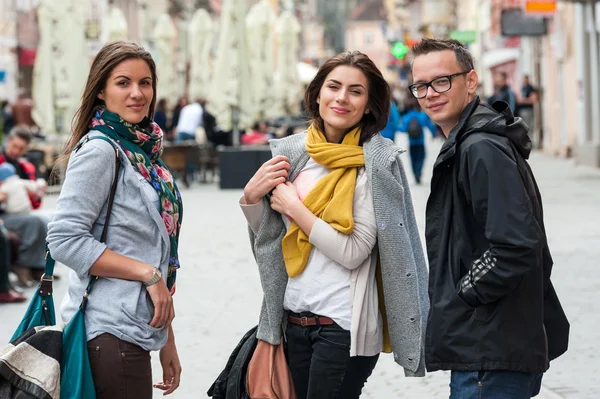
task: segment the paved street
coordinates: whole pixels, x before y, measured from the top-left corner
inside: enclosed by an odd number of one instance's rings
[[[242,191],[221,191],[213,185],[196,186],[184,192],[185,214],[181,247],[181,268],[179,275],[174,326],[183,369],[181,388],[172,397],[183,399],[201,398],[223,367],[231,351],[243,334],[256,323],[261,299],[260,285],[247,237],[245,220],[236,203]],[[544,379],[545,390],[542,398],[593,399],[600,395],[600,379],[596,371],[600,365],[600,356],[597,351],[600,340],[600,280],[596,272],[600,258],[600,171],[584,167],[575,167],[573,162],[535,154],[531,162],[543,195],[547,230],[555,264],[553,280],[572,325],[569,353],[554,362]],[[389,356],[384,354],[366,386],[363,398],[448,398],[448,377],[445,373],[433,373],[422,379],[407,379]],[[430,145],[425,185],[411,187],[419,223],[422,230],[431,166],[440,144],[436,142]],[[0,342],[7,342],[27,305],[0,305]],[[57,307],[64,293],[67,283],[64,278],[56,284]],[[153,356],[155,380],[161,379],[158,356]],[[55,199],[49,197],[44,207],[51,210]],[[66,270],[61,266],[57,272],[66,276]]]

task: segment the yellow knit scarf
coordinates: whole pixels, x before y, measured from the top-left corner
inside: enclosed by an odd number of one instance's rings
[[[357,127],[346,134],[341,144],[329,143],[315,123],[309,127],[306,142],[307,152],[313,160],[331,170],[328,175],[320,179],[303,200],[304,205],[315,215],[331,225],[335,229],[345,234],[352,234],[354,223],[352,211],[357,172],[358,168],[365,165],[363,148],[359,144],[361,129]],[[307,263],[312,247],[307,235],[300,229],[296,222],[292,222],[282,242],[282,248],[287,272],[290,277],[295,277],[302,273]]]

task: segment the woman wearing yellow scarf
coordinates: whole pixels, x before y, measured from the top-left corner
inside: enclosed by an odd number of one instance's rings
[[[416,224],[407,180],[399,156],[402,151],[378,134],[387,124],[390,106],[390,88],[377,68],[367,56],[359,52],[347,52],[332,58],[325,63],[307,89],[305,97],[306,109],[313,120],[307,132],[271,142],[273,158],[264,164],[246,186],[240,204],[250,226],[250,239],[259,270],[264,296],[257,334],[257,338],[277,346],[284,336],[287,359],[298,398],[358,398],[379,357],[380,352],[393,352],[395,361],[411,376],[424,376],[424,334],[428,309],[426,264]]]

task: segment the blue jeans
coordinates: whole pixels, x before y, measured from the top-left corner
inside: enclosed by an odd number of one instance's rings
[[[191,140],[195,140],[195,134],[184,132],[179,132],[176,137],[176,142],[179,143],[183,141]]]
[[[528,373],[497,370],[499,371],[484,371],[474,372],[452,371],[451,375],[450,390],[450,399],[529,399],[537,395],[541,390],[542,373]]]

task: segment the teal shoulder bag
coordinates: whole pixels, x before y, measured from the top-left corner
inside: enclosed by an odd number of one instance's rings
[[[0,399],[22,397],[26,398],[79,399],[96,399],[96,394],[88,355],[86,329],[84,316],[89,296],[98,277],[92,276],[84,293],[80,307],[69,323],[56,326],[52,284],[55,262],[47,249],[45,271],[40,284],[21,322],[10,341],[9,345],[0,350]],[[121,165],[119,148],[112,140],[105,136],[87,136],[74,149],[75,153],[91,139],[102,139],[110,143],[115,148],[116,160],[115,173],[108,200],[106,219],[100,241],[105,243]]]

